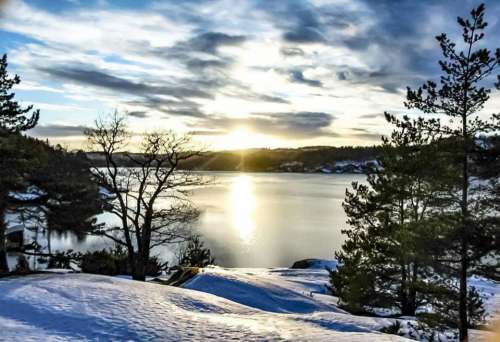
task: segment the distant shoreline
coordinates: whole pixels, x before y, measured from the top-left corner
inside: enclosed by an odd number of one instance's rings
[[[198,171],[243,172],[275,172],[298,173],[349,174],[365,174],[368,167],[377,165],[377,158],[381,153],[381,146],[373,146],[371,147],[328,147],[285,149],[253,149],[242,151],[231,151],[205,152],[186,161],[179,165],[179,169]],[[142,158],[141,154],[128,152],[116,153],[115,161],[118,166],[124,167],[138,165],[130,160],[129,155],[136,160]],[[96,166],[105,166],[105,158],[101,153],[93,152],[84,152],[88,159]]]

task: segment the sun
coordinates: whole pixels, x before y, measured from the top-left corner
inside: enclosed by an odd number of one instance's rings
[[[246,127],[238,127],[228,134],[226,139],[228,146],[232,149],[245,149],[249,148],[254,147],[258,145],[258,141],[255,134],[254,134]]]

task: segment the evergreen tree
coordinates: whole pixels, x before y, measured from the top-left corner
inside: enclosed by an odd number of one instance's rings
[[[46,163],[46,154],[42,144],[33,139],[26,138],[17,133],[8,133],[0,129],[0,273],[9,271],[7,263],[5,236],[6,229],[5,214],[9,204],[9,192],[15,190],[20,190],[27,185],[25,176],[42,166]]]
[[[49,254],[52,253],[50,242],[51,233],[71,232],[82,238],[88,233],[95,229],[97,220],[95,216],[101,212],[101,204],[98,186],[93,181],[88,160],[83,152],[71,153],[59,146],[52,147],[43,143],[46,150],[47,159],[44,165],[26,176],[28,183],[37,186],[44,194],[35,200],[29,200],[27,204],[31,207],[36,206],[35,210],[29,209],[24,211],[25,205],[19,209],[26,219],[35,219],[43,213],[43,226],[47,233]]]
[[[34,106],[23,108],[14,99],[15,94],[11,90],[13,86],[19,84],[20,80],[19,76],[9,77],[7,70],[7,56],[4,54],[0,61],[0,273],[8,271],[5,243],[5,211],[7,207],[7,198],[9,190],[19,182],[22,174],[27,169],[36,166],[35,163],[29,162],[37,158],[36,151],[27,150],[22,139],[18,133],[27,130],[35,126],[39,117],[39,111],[35,110],[29,115]],[[13,134],[17,136],[10,137]]]
[[[426,298],[418,294],[423,279],[427,277],[426,243],[421,237],[430,238],[434,232],[429,231],[427,223],[429,210],[434,204],[434,193],[441,190],[447,184],[438,180],[454,170],[444,168],[435,158],[435,151],[440,147],[432,141],[436,138],[423,133],[422,126],[425,122],[421,119],[413,121],[407,118],[398,123],[398,129],[393,132],[390,139],[384,138],[382,154],[378,160],[378,166],[368,173],[368,185],[353,183],[353,190],[346,192],[346,198],[343,205],[351,228],[343,231],[348,238],[336,256],[341,265],[336,272],[331,273],[332,287],[340,299],[343,305],[352,311],[363,312],[366,306],[398,309],[402,315],[414,315],[418,306],[425,304]],[[395,118],[387,114],[387,118],[391,123]]]
[[[47,228],[52,231],[71,231],[77,234],[84,234],[94,229],[95,220],[94,216],[100,212],[100,199],[98,187],[93,180],[90,171],[90,165],[84,153],[71,153],[59,146],[54,148],[50,148],[46,167],[36,172],[31,179],[31,182],[41,188],[46,194],[43,198],[43,207],[48,221]]]
[[[449,276],[455,276],[459,278],[458,314],[457,324],[459,328],[461,341],[466,341],[468,334],[468,298],[467,277],[482,268],[487,257],[494,263],[498,263],[498,238],[499,233],[498,212],[484,205],[484,194],[490,191],[482,182],[473,182],[474,172],[474,163],[481,145],[481,135],[500,130],[500,114],[492,115],[487,121],[481,118],[480,113],[489,98],[496,70],[500,65],[500,48],[493,53],[481,45],[485,35],[484,31],[488,24],[484,21],[485,8],[483,4],[472,10],[470,19],[457,18],[458,23],[462,30],[463,43],[458,46],[444,34],[439,35],[437,39],[442,50],[443,58],[439,63],[443,72],[439,84],[429,81],[416,90],[408,88],[406,106],[410,109],[416,109],[426,114],[442,115],[446,117],[448,122],[437,127],[429,127],[428,131],[441,134],[444,138],[456,143],[447,151],[456,157],[455,167],[460,171],[460,177],[452,194],[460,193],[453,206],[449,206],[446,211],[446,218],[454,229],[450,230],[444,247],[448,254],[441,262],[442,270],[447,272]],[[496,88],[500,90],[500,76],[496,75]]]
[[[8,132],[12,133],[24,131],[31,129],[37,124],[39,117],[39,110],[34,110],[32,105],[24,108],[16,101],[14,99],[15,93],[11,92],[12,87],[22,82],[17,74],[10,78],[7,71],[8,64],[7,61],[7,56],[5,53],[0,60],[0,128]]]

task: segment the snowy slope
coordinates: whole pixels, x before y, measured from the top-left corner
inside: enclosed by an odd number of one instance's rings
[[[266,269],[235,268],[227,269],[215,267],[205,268],[202,272],[186,283],[184,287],[214,294],[232,301],[256,308],[273,312],[303,314],[302,319],[319,321],[321,319],[324,325],[334,327],[336,323],[350,324],[372,330],[380,330],[381,327],[390,325],[395,320],[355,316],[347,313],[336,307],[336,298],[326,294],[328,281],[328,274],[323,267],[335,267],[335,263],[324,260],[319,260],[308,269],[290,269],[286,268]],[[483,298],[487,315],[488,325],[493,325],[500,316],[500,283],[480,277],[472,276],[469,280],[469,285],[475,287]],[[470,330],[470,341],[500,341],[500,336],[484,331]],[[446,335],[453,337],[453,333],[441,335],[442,341],[455,341],[452,337],[447,340]],[[412,320],[403,319],[399,322],[404,326]]]
[[[286,268],[264,269],[223,269],[216,266],[204,269],[181,288],[148,283],[143,283],[121,278],[84,274],[43,274],[17,278],[0,279],[0,341],[184,341],[227,340],[248,341],[399,341],[404,339],[394,335],[381,334],[377,330],[392,323],[391,319],[354,316],[336,308],[336,298],[326,294],[327,272],[323,269],[290,269]],[[497,283],[479,278],[471,278],[471,284],[480,290],[484,297],[490,314],[500,313],[500,287]],[[481,340],[489,333],[472,331],[471,341]]]
[[[104,276],[81,274],[42,274],[0,281],[0,341],[74,341],[78,340],[191,341],[215,340],[268,341],[289,340],[312,341],[394,341],[403,339],[396,336],[382,334],[375,331],[380,325],[375,319],[361,318],[334,311],[316,311],[326,309],[326,304],[320,305],[296,295],[294,299],[302,313],[286,314],[278,312],[292,312],[291,307],[281,303],[271,312],[240,304],[211,294],[191,290]],[[270,299],[291,293],[276,291],[271,295]],[[296,283],[297,289],[301,289],[302,284]]]

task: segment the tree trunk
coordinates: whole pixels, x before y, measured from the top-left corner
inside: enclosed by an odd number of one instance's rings
[[[468,323],[467,300],[467,269],[468,265],[467,258],[467,243],[463,238],[462,243],[462,254],[461,263],[460,278],[459,301],[459,322],[460,342],[468,342]]]
[[[467,226],[469,217],[468,208],[468,189],[469,185],[468,162],[468,143],[467,122],[466,109],[462,115],[463,133],[463,149],[462,192],[461,209],[462,213],[461,252],[460,274],[459,301],[459,338],[461,342],[468,342],[468,321],[467,298],[467,280],[468,262],[467,258],[468,246],[468,228]]]
[[[131,275],[134,275],[136,271],[136,256],[133,248],[130,244],[130,246],[127,246],[127,259],[129,270],[128,268],[127,272],[130,272]]]
[[[463,188],[463,194],[462,199],[463,203],[462,210],[462,218],[461,251],[460,273],[459,298],[459,340],[462,342],[468,342],[468,321],[467,298],[467,280],[468,262],[467,257],[468,243],[467,239],[468,234],[467,229],[468,214],[467,205],[467,200],[468,182],[464,181]],[[465,160],[464,165],[464,180],[467,175],[467,163]]]
[[[144,281],[146,280],[146,266],[147,262],[146,260],[145,262],[143,257],[138,255],[136,258],[135,262],[135,266],[132,275],[133,280]]]
[[[5,215],[6,205],[5,196],[2,194],[0,194],[0,273],[5,273],[9,272],[7,260],[6,239],[6,232]]]
[[[401,266],[401,285],[400,289],[401,313],[403,315],[408,315],[408,310],[409,308],[407,288],[408,283],[407,278],[407,274],[406,265],[403,263]]]
[[[413,271],[411,276],[411,280],[409,283],[409,293],[408,297],[409,313],[408,315],[413,316],[415,315],[415,312],[417,308],[417,292],[418,270],[418,266],[417,264],[413,264]]]

